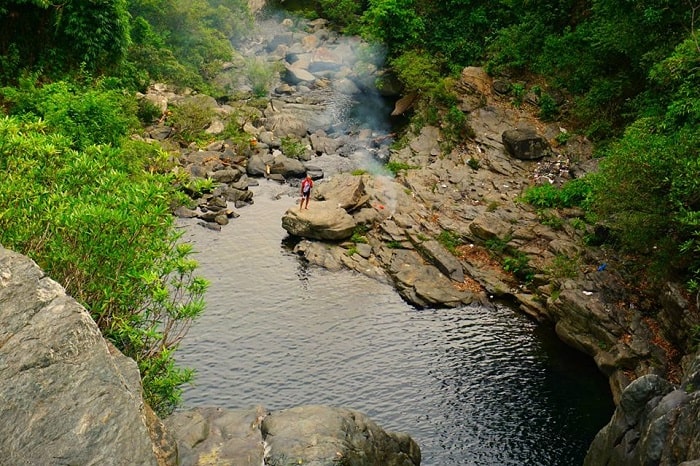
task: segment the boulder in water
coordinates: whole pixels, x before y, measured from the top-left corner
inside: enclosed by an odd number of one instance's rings
[[[357,224],[353,217],[337,204],[331,201],[311,202],[309,209],[300,209],[296,207],[289,208],[282,218],[282,226],[290,235],[313,239],[338,241],[347,239],[351,237]]]
[[[293,408],[273,413],[265,418],[262,422],[261,428],[268,450],[265,464],[286,464],[290,459],[299,464],[328,465],[333,464],[351,464],[361,466],[383,465],[388,466],[419,466],[421,461],[420,447],[406,434],[386,432],[365,415],[359,412],[346,409],[312,405]]]

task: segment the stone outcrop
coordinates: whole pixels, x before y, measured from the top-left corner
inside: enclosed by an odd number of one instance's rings
[[[334,466],[338,464],[351,464],[359,466],[416,466],[420,464],[421,454],[418,445],[406,434],[386,432],[364,414],[348,409],[314,405],[309,405],[273,412],[269,412],[261,407],[236,410],[228,410],[217,408],[200,408],[176,413],[166,420],[167,425],[176,435],[183,464],[230,464],[238,466],[250,466],[286,464],[299,464],[315,466]]]
[[[335,241],[347,239],[351,237],[357,224],[353,218],[344,209],[329,201],[320,201],[311,203],[309,208],[301,209],[294,207],[287,210],[282,219],[282,227],[293,235],[313,239]]]
[[[700,378],[700,354],[695,354],[679,387],[656,375],[651,374],[638,378],[627,386],[622,394],[617,408],[609,424],[599,432],[590,447],[584,463],[585,466],[613,465],[620,466],[654,465],[667,466],[697,466],[700,461]]]
[[[83,307],[66,295],[62,287],[48,277],[30,259],[0,247],[0,381],[0,455],[3,464],[76,464],[87,465],[166,464],[172,457],[172,450],[157,449],[149,433],[157,430],[157,426],[148,424],[149,412],[142,399],[139,372],[135,362],[125,357],[103,339],[97,326]]]
[[[421,455],[417,444],[408,436],[404,434],[387,433],[380,428],[364,414],[352,410],[319,406],[303,406],[273,413],[262,421],[261,429],[266,446],[268,450],[265,456],[267,464],[278,464],[289,461],[299,464],[318,466],[333,466],[338,464],[398,466],[419,466],[421,461]]]
[[[548,154],[549,146],[546,140],[541,136],[537,134],[535,130],[528,128],[518,128],[504,131],[502,135],[503,144],[509,154],[517,159],[526,160],[534,160],[542,158]]]

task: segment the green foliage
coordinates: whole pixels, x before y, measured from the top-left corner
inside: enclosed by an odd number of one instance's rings
[[[559,110],[555,100],[550,94],[545,93],[540,96],[539,101],[539,116],[542,120],[547,121],[552,121],[559,114]]]
[[[580,267],[580,260],[577,258],[571,258],[568,256],[559,254],[554,257],[550,266],[547,271],[550,276],[554,278],[575,278],[578,276]]]
[[[390,50],[400,51],[417,49],[426,32],[424,20],[413,7],[414,0],[370,0],[368,9],[363,14],[363,34],[369,39],[378,41],[388,46]]]
[[[540,210],[536,213],[541,224],[548,226],[555,230],[559,230],[563,229],[564,225],[564,220],[560,216],[553,212],[548,210]]]
[[[205,131],[211,122],[214,115],[214,110],[195,97],[184,100],[172,108],[172,115],[167,119],[177,132],[179,137],[187,143],[206,140],[206,136]]]
[[[231,41],[244,37],[252,28],[252,17],[245,0],[196,0],[187,2],[179,0],[129,0],[129,12],[132,18],[131,25],[132,42],[128,50],[128,60],[118,71],[127,84],[140,88],[152,81],[167,82],[200,90],[210,90],[209,81],[219,73],[222,63],[232,59],[233,52]]]
[[[414,50],[410,50],[395,58],[390,63],[397,77],[405,87],[408,92],[416,92],[425,93],[433,90],[441,80],[441,76],[439,66],[434,57],[425,52]]]
[[[246,73],[248,80],[251,84],[253,91],[253,95],[256,97],[264,97],[268,95],[269,89],[274,82],[279,73],[279,66],[254,57],[246,60]]]
[[[591,194],[591,186],[589,178],[585,177],[571,180],[558,187],[551,184],[545,184],[532,186],[527,188],[522,195],[522,199],[526,202],[538,208],[564,208],[578,206],[587,207]]]
[[[212,192],[216,185],[212,179],[208,178],[190,177],[186,183],[184,183],[183,187],[187,194],[194,198],[200,197],[204,194]]]
[[[443,230],[436,239],[440,244],[453,254],[456,255],[457,253],[457,247],[465,243],[460,238],[456,233],[447,230]]]
[[[58,4],[41,1],[8,0],[4,2],[0,16],[0,53],[4,62],[14,64],[15,68],[5,69],[2,73],[7,82],[15,81],[23,71],[40,70],[55,77],[65,72],[74,72],[82,68],[91,72],[101,73],[112,69],[122,61],[126,54],[129,43],[129,17],[125,0],[75,0]]]
[[[485,246],[492,252],[499,255],[504,253],[507,249],[510,238],[494,238],[486,241]]]
[[[291,136],[281,138],[281,149],[284,155],[291,158],[300,159],[306,152],[306,148],[301,141],[296,138]]]
[[[454,105],[448,109],[443,121],[443,124],[441,130],[447,144],[445,148],[445,152],[449,152],[451,148],[463,142],[466,138],[474,136],[474,130],[470,127],[466,114]]]
[[[154,123],[161,117],[162,113],[160,108],[148,99],[140,99],[138,102],[137,116],[140,122],[144,125],[149,125]]]
[[[361,243],[365,244],[369,242],[364,234],[355,231],[350,239],[350,241],[357,244],[357,243]]]
[[[568,142],[571,137],[571,133],[567,131],[560,131],[557,135],[555,139],[558,144],[560,145],[564,145]]]
[[[345,28],[352,26],[351,30],[347,31],[351,33],[354,28],[358,26],[358,23],[364,2],[360,0],[318,0],[322,16],[330,20],[335,24]]]
[[[512,85],[513,99],[513,105],[518,108],[522,105],[526,90],[525,86],[521,83],[516,83]]]
[[[502,263],[504,270],[511,273],[523,281],[528,282],[532,281],[534,275],[534,271],[529,264],[529,259],[526,254],[516,251],[514,254],[507,256],[502,259]]]
[[[467,165],[474,170],[478,170],[479,169],[481,165],[479,159],[473,158],[475,157],[470,157],[468,161],[467,160]]]
[[[67,136],[73,141],[75,149],[83,149],[92,144],[103,144],[118,145],[121,138],[131,129],[137,127],[137,121],[134,115],[136,106],[133,99],[127,94],[114,90],[105,90],[99,81],[92,87],[87,87],[80,84],[61,81],[36,88],[33,79],[29,78],[22,81],[22,87],[0,89],[0,95],[11,108],[11,113],[44,119],[50,128]]]
[[[621,141],[611,147],[602,163],[599,175],[594,178],[594,208],[599,217],[605,220],[628,250],[646,253],[652,253],[668,267],[675,266],[694,276],[699,276],[700,267],[700,161],[697,156],[697,148],[700,143],[700,130],[694,125],[685,127],[672,132],[662,130],[650,119],[642,119],[629,127]]]
[[[404,170],[415,169],[420,167],[414,166],[404,162],[392,161],[391,160],[384,166],[395,176],[400,172]]]
[[[144,150],[147,145],[134,142],[120,146],[125,137],[115,129],[106,145],[97,131],[80,132],[75,130],[85,123],[74,117],[68,122],[53,118],[56,102],[64,102],[71,109],[79,109],[80,94],[66,91],[70,87],[60,82],[35,91],[46,101],[26,94],[13,109],[27,108],[27,114],[0,118],[0,169],[5,175],[0,181],[0,205],[6,206],[0,214],[0,244],[32,257],[50,276],[62,284],[70,294],[87,308],[104,334],[123,352],[137,361],[143,377],[145,397],[162,416],[173,409],[179,396],[178,387],[191,377],[191,372],[177,369],[171,356],[190,323],[204,309],[202,299],[207,283],[194,275],[196,264],[190,257],[192,248],[181,244],[173,226],[170,203],[174,196],[170,175],[160,173],[166,170],[164,153],[157,150]],[[103,102],[108,116],[113,98],[109,91],[85,90],[85,102]],[[42,110],[52,117],[45,120],[37,116]]]

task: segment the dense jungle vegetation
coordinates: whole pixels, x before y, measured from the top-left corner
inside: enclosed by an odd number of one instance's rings
[[[31,257],[89,310],[107,338],[140,364],[147,401],[162,415],[172,411],[179,399],[179,387],[193,377],[190,371],[174,366],[172,354],[190,322],[202,311],[207,282],[196,276],[190,249],[178,244],[169,208],[173,202],[187,203],[180,188],[189,181],[174,172],[168,153],[128,137],[158,116],[155,109],[137,103],[134,94],[157,80],[221,96],[211,79],[234,52],[231,44],[251,28],[252,20],[244,0],[68,0],[58,4],[42,0],[5,0],[0,7],[0,133],[0,244]],[[689,292],[698,294],[700,280],[700,45],[697,29],[699,0],[446,0],[312,0],[294,2],[294,8],[308,17],[324,16],[345,33],[360,35],[386,49],[386,61],[407,92],[421,96],[414,119],[442,120],[446,129],[466,124],[451,91],[452,78],[465,66],[482,65],[494,76],[508,76],[512,82],[536,80],[541,119],[563,119],[597,144],[601,165],[599,173],[576,182],[576,202],[589,212],[589,219],[611,231],[606,241],[652,264],[656,278],[683,280]],[[551,191],[538,199],[556,206],[563,197]],[[449,137],[468,138],[470,132],[456,130]],[[525,90],[513,85],[516,97]]]

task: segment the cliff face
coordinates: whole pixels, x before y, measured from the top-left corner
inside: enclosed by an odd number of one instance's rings
[[[598,433],[591,446],[585,460],[585,466],[613,465],[618,466],[656,465],[669,466],[675,465],[690,466],[700,466],[700,372],[700,354],[695,354],[688,362],[682,382],[678,387],[655,375],[647,375],[635,380],[623,391],[620,402],[609,424]]]
[[[0,456],[4,464],[36,464],[131,465],[136,457],[142,465],[157,465],[159,460],[147,426],[147,412],[141,397],[140,376],[135,362],[125,357],[103,339],[96,325],[84,308],[66,294],[61,286],[46,276],[35,263],[26,257],[0,247],[0,420]]]

